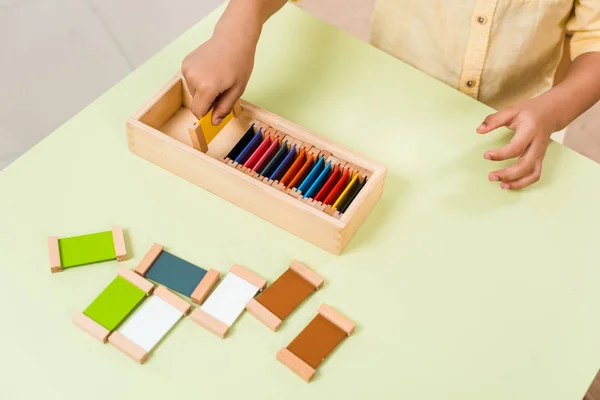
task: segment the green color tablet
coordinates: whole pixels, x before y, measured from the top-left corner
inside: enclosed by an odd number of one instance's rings
[[[105,231],[97,233],[59,239],[58,240],[61,264],[62,268],[66,268],[115,259],[116,255],[112,231]]]
[[[141,301],[145,297],[146,293],[142,290],[121,276],[117,276],[83,312],[87,316],[110,331],[113,331]]]

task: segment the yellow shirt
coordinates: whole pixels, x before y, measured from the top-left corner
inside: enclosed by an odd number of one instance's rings
[[[451,86],[497,109],[521,99],[537,96],[552,87],[554,76],[562,56],[564,42],[567,31],[573,34],[570,46],[572,60],[585,52],[600,51],[600,0],[379,0],[374,14],[371,40],[375,46]]]

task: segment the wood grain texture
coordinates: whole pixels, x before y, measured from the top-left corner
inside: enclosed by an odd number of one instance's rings
[[[276,358],[277,360],[287,366],[291,370],[295,373],[301,378],[307,382],[311,381],[315,374],[315,369],[309,365],[289,350],[287,348],[283,348],[277,353]]]
[[[125,261],[127,258],[127,253],[125,241],[123,232],[122,227],[116,226],[112,228],[113,239],[115,250],[116,257],[117,261]]]
[[[128,125],[129,146],[134,153],[195,184],[296,235],[336,255],[341,252],[339,246],[343,224],[305,204],[300,204],[293,198],[233,168],[228,167],[221,162],[173,139],[157,130],[151,129],[135,120],[129,120]]]
[[[183,81],[179,76],[174,77],[157,93],[137,112],[135,118],[144,124],[156,129],[160,129],[167,121],[180,107],[183,101],[182,97]]]
[[[236,275],[245,280],[254,286],[258,288],[259,291],[261,291],[267,286],[267,282],[264,278],[252,271],[246,268],[236,264],[235,264],[230,268],[230,272]]]
[[[117,274],[130,282],[145,292],[147,297],[152,291],[155,286],[150,282],[135,273],[131,270],[125,267],[118,270]]]
[[[318,274],[314,271],[309,268],[304,264],[296,260],[294,260],[290,263],[289,267],[303,278],[314,286],[316,290],[320,289],[324,283],[324,279]]]
[[[114,331],[109,337],[108,341],[115,347],[130,357],[137,362],[141,364],[145,362],[147,358],[149,353],[143,348],[135,342],[124,335],[118,331]]]
[[[106,343],[109,335],[110,331],[86,315],[82,313],[76,316],[73,320],[74,324],[76,325],[96,339],[103,343]]]
[[[340,313],[335,310],[327,304],[323,303],[318,309],[318,313],[326,318],[337,326],[348,335],[348,336],[352,334],[355,328],[355,324],[349,319]]]
[[[190,317],[194,322],[203,327],[217,336],[221,338],[225,338],[229,330],[229,326],[206,312],[197,307],[190,315]]]
[[[253,121],[260,121],[276,131],[284,133],[304,145],[309,144],[316,149],[313,153],[326,155],[356,165],[362,169],[385,176],[386,167],[356,154],[280,117],[245,101],[240,101],[242,111],[239,117],[230,121],[212,141],[206,154],[194,149],[189,137],[186,132],[194,118],[186,106],[189,100],[186,83],[177,84],[177,80],[183,83],[183,77],[178,73],[157,95],[127,122],[128,143],[131,151],[197,185],[241,207],[334,254],[339,254],[362,222],[354,225],[346,234],[347,239],[342,241],[342,233],[352,218],[336,218],[291,196],[284,192],[222,162],[246,132]],[[154,110],[153,115],[159,114],[154,107],[173,114],[160,128],[158,123],[146,124],[148,110]],[[354,204],[366,199],[358,196],[348,210],[350,214],[359,207]],[[171,107],[161,106],[164,98],[175,103]],[[368,192],[376,186],[367,184],[362,191]],[[365,217],[369,212],[360,212],[358,219]],[[374,206],[375,202],[371,201],[361,208]],[[185,93],[175,95],[178,90]]]
[[[145,276],[147,272],[158,257],[163,251],[163,246],[156,243],[154,243],[148,252],[144,256],[140,262],[139,262],[134,271],[140,275]]]
[[[61,272],[62,270],[60,255],[59,245],[58,241],[58,237],[53,236],[48,238],[48,243],[49,261],[51,272],[54,273]]]
[[[234,106],[232,112],[234,117],[236,118],[240,117],[243,110],[240,102],[239,99],[234,103]]]
[[[278,330],[282,323],[282,320],[273,313],[262,304],[255,299],[251,299],[246,306],[246,311],[247,311],[261,322],[270,329],[275,332]]]
[[[190,296],[193,302],[199,305],[201,305],[216,285],[220,278],[220,273],[213,269],[209,269],[202,280],[195,289]]]
[[[202,127],[198,122],[194,122],[194,124],[190,127],[188,129],[189,136],[193,147],[198,150],[205,153],[208,151],[208,144],[204,135]]]
[[[190,304],[167,289],[166,287],[162,286],[158,286],[154,291],[154,295],[160,297],[164,301],[172,306],[184,315],[184,316],[188,314],[191,308]]]

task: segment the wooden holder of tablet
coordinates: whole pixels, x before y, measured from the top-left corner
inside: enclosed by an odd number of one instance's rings
[[[266,326],[273,331],[277,331],[285,319],[307,298],[315,291],[320,289],[325,281],[319,275],[298,261],[294,260],[290,264],[288,269],[275,281],[257,297],[251,300],[246,306],[246,310]]]
[[[127,121],[127,133],[129,148],[132,152],[177,175],[334,254],[341,253],[380,198],[384,187],[387,170],[385,166],[354,153],[280,117],[243,100],[236,104],[234,112],[216,128],[210,122],[211,113],[198,121],[190,110],[192,98],[184,78],[179,72],[141,109]],[[343,212],[308,198],[302,198],[297,190],[287,190],[278,182],[254,175],[226,157],[233,148],[248,131],[254,121],[265,124],[275,135],[311,152],[333,163],[351,168],[352,174],[360,175],[359,180],[364,182],[361,188]]]
[[[286,347],[281,349],[276,356],[277,360],[286,366],[304,380],[308,382],[314,377],[317,368],[324,360],[345,338],[353,333],[355,326],[353,322],[343,315],[325,303],[319,307],[318,314],[290,344]]]
[[[162,245],[155,243],[138,264],[134,271],[141,276],[152,280],[190,298],[196,304],[201,305],[218,281],[220,277],[220,273],[213,269],[206,270],[181,259],[165,251]],[[168,255],[168,260],[158,261],[162,254]]]
[[[52,273],[60,272],[67,268],[95,263],[115,259],[118,261],[125,261],[127,258],[127,251],[122,227],[114,226],[111,231],[100,232],[59,239],[58,237],[54,236],[48,238],[48,245],[50,268]],[[61,253],[61,246],[60,242],[68,253],[73,253],[77,247],[85,249],[76,253],[79,255],[67,254]],[[91,246],[97,250],[91,253],[85,250]],[[63,265],[63,257],[67,261]],[[71,245],[65,245],[67,241]],[[98,249],[104,249],[99,252]]]

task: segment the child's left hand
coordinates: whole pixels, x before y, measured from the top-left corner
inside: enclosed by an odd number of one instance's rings
[[[543,96],[533,99],[520,102],[487,117],[481,126],[477,128],[477,132],[481,134],[488,133],[501,127],[507,127],[516,132],[508,145],[501,148],[485,152],[484,157],[489,160],[500,161],[518,158],[515,164],[507,168],[491,172],[487,178],[491,181],[500,181],[502,189],[521,189],[538,181],[541,176],[543,162],[549,142],[551,134],[561,129],[552,114],[552,108],[545,102]]]

